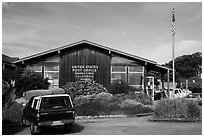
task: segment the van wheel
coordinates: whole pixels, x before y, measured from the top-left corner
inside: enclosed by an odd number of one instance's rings
[[[70,132],[71,132],[73,124],[67,124],[63,126],[64,130],[65,133]]]
[[[22,124],[22,126],[26,126],[26,127],[30,125],[30,122],[24,117],[26,116],[22,116],[21,126]]]
[[[40,130],[38,126],[37,126],[32,123],[30,125],[30,133],[33,135],[40,134]]]

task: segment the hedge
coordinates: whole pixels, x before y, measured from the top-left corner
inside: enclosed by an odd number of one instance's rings
[[[201,110],[197,102],[183,98],[178,98],[176,99],[164,99],[160,101],[159,101],[154,110],[155,115],[154,116],[158,118],[174,118],[191,119],[199,119],[201,115]]]

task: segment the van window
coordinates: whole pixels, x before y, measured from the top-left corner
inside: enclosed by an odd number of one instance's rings
[[[36,99],[34,99],[33,103],[32,108],[36,109],[37,103],[38,100]]]
[[[41,104],[40,109],[48,109],[52,108],[56,109],[61,108],[72,108],[72,105],[70,100],[68,96],[64,96],[62,97],[43,97],[41,101]]]
[[[27,106],[31,107],[32,105],[32,101],[33,103],[34,95],[33,98],[32,96],[27,104]]]

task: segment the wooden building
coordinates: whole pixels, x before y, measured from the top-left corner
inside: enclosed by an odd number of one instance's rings
[[[17,58],[13,58],[8,56],[4,54],[2,54],[2,70],[15,70],[16,69],[16,65],[11,62],[13,62],[19,59]]]
[[[62,87],[67,82],[73,82],[79,80],[87,79],[91,79],[98,83],[103,84],[108,89],[112,81],[117,80],[121,80],[126,82],[130,85],[139,88],[146,89],[147,84],[147,80],[146,75],[148,71],[153,70],[159,72],[163,75],[167,73],[169,74],[170,69],[157,64],[157,62],[140,57],[133,55],[117,50],[98,44],[85,40],[84,40],[57,48],[43,52],[20,59],[14,62],[17,65],[23,67],[27,67],[36,73],[38,73],[45,78],[49,78],[51,83],[53,87]],[[162,78],[162,82],[164,81]]]

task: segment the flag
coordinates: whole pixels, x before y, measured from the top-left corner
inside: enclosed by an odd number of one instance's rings
[[[175,28],[176,22],[174,13],[175,11],[176,10],[172,9],[172,14],[173,12],[172,19],[172,35],[175,35]]]

